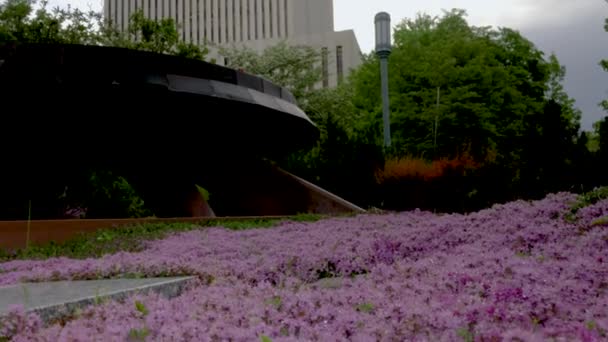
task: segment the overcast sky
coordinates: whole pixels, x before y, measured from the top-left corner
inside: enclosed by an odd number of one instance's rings
[[[354,29],[363,52],[369,52],[374,48],[373,17],[378,11],[386,11],[390,13],[395,25],[404,18],[413,18],[418,13],[426,13],[440,16],[442,9],[462,8],[468,11],[470,24],[478,26],[508,27],[518,30],[546,53],[554,52],[560,61],[567,69],[565,86],[569,95],[576,99],[576,106],[583,111],[582,127],[590,130],[592,123],[607,115],[597,106],[601,100],[608,97],[608,73],[602,71],[598,64],[600,59],[608,57],[608,34],[603,29],[604,18],[608,17],[608,4],[603,0],[411,0],[334,0],[335,22],[336,30]],[[99,0],[49,0],[50,4],[64,6],[68,3],[80,7],[91,7],[100,11],[103,1]]]

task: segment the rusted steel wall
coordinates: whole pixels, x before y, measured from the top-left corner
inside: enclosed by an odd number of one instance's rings
[[[114,228],[118,227],[144,223],[174,223],[178,222],[187,223],[201,223],[207,221],[238,221],[258,219],[287,219],[287,217],[271,216],[264,217],[236,217],[216,219],[217,218],[183,218],[161,219],[125,219],[77,220],[58,220],[38,221],[34,220],[30,222],[29,244],[36,245],[52,242],[64,242],[75,237],[80,233],[90,233],[101,229]],[[0,249],[9,250],[25,248],[28,232],[28,221],[0,221]]]

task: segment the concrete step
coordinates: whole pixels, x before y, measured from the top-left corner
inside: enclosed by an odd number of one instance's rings
[[[69,281],[34,283],[24,283],[10,286],[0,287],[0,318],[8,313],[12,305],[22,305],[27,312],[37,312],[44,322],[53,321],[71,315],[77,310],[98,303],[103,300],[121,300],[135,294],[153,292],[158,293],[168,298],[172,298],[180,295],[189,281],[195,277],[175,277],[173,278],[119,279],[84,281]]]

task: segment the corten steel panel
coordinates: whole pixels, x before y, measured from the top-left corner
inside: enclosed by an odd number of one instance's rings
[[[30,232],[29,241],[30,245],[38,245],[52,242],[59,243],[67,241],[76,237],[82,233],[92,233],[101,229],[116,228],[137,224],[150,223],[177,223],[175,222],[199,224],[203,222],[214,221],[226,222],[259,219],[261,217],[237,217],[233,218],[223,218],[219,219],[211,218],[184,218],[162,219],[112,219],[90,220],[34,220],[30,222]],[[5,250],[13,250],[25,248],[26,245],[28,221],[0,221],[0,249]],[[268,216],[267,219],[288,219],[284,216]]]

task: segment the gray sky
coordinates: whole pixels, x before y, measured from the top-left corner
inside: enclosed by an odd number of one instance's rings
[[[608,72],[603,72],[598,63],[603,58],[608,58],[608,34],[603,29],[604,18],[608,17],[608,4],[601,0],[427,0],[334,0],[335,22],[336,30],[354,29],[363,52],[371,52],[374,43],[373,18],[378,11],[390,12],[394,25],[404,18],[413,18],[418,13],[427,13],[433,15],[440,15],[442,9],[462,8],[467,10],[469,23],[478,26],[509,27],[518,30],[546,53],[554,52],[560,61],[567,69],[565,87],[569,95],[576,99],[576,106],[583,111],[582,127],[590,130],[592,123],[607,115],[597,106],[601,100],[608,97]],[[92,7],[97,10],[101,10],[102,0],[49,0],[50,6],[71,4],[80,7]]]

